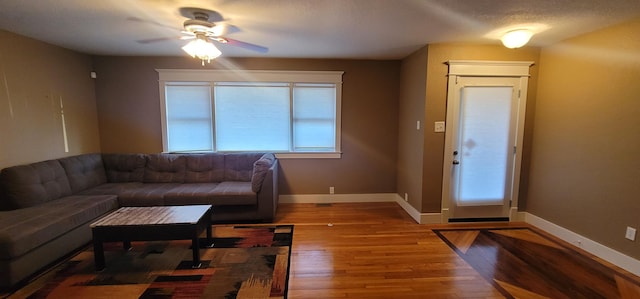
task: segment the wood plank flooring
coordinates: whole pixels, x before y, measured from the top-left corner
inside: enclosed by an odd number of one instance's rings
[[[520,289],[509,284],[498,284],[487,277],[487,271],[478,271],[451,247],[452,242],[463,248],[471,246],[476,238],[473,233],[462,233],[458,235],[447,231],[447,244],[432,230],[439,229],[481,227],[492,228],[531,227],[523,223],[467,225],[463,224],[447,225],[418,225],[395,203],[335,203],[328,205],[304,204],[281,204],[278,209],[276,223],[295,224],[291,262],[288,298],[479,298],[548,298],[537,293]],[[616,285],[621,289],[613,298],[640,298],[640,279],[613,266],[607,266],[620,275],[614,278],[621,281]],[[535,229],[536,234],[542,233],[549,244],[556,244],[558,240]],[[526,269],[501,265],[515,274]],[[584,281],[585,285],[601,282]],[[535,238],[525,233],[524,239]]]

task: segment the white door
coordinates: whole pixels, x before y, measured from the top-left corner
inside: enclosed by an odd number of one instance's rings
[[[447,108],[447,129],[445,143],[443,178],[443,210],[449,221],[496,220],[509,220],[512,212],[517,211],[517,197],[524,118],[526,99],[520,95],[526,95],[527,78],[519,76],[462,76],[450,74]]]

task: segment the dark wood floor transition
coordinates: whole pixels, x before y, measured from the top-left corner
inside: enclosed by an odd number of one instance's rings
[[[488,229],[440,229],[435,231],[453,250],[495,287],[507,298],[631,298],[635,282],[632,279],[596,261],[542,235],[530,228],[506,228]]]
[[[306,204],[280,204],[277,223],[295,223],[288,298],[640,298],[640,278],[596,258],[535,228],[523,223],[432,225],[417,225],[396,203],[342,203],[326,205]]]

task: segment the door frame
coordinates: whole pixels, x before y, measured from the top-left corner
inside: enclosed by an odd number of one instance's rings
[[[443,174],[441,212],[441,223],[448,223],[450,216],[450,201],[452,166],[454,158],[453,151],[454,137],[458,124],[454,124],[452,120],[457,120],[456,113],[459,99],[454,98],[456,85],[457,79],[461,77],[502,77],[519,78],[519,105],[517,109],[516,132],[515,142],[516,150],[514,161],[511,190],[510,194],[511,202],[509,213],[509,221],[516,221],[518,209],[518,198],[522,153],[528,81],[530,65],[534,65],[532,61],[493,61],[471,60],[450,60],[445,63],[449,65],[447,99],[447,121],[452,121],[445,132],[445,141],[443,165]]]

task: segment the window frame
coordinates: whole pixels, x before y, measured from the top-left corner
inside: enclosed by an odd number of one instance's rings
[[[278,158],[340,158],[342,154],[341,149],[341,111],[342,81],[343,71],[286,71],[264,70],[203,70],[181,69],[156,69],[159,77],[159,96],[161,115],[162,138],[163,152],[168,152],[168,147],[166,98],[165,87],[167,83],[186,82],[198,82],[209,83],[213,95],[216,82],[252,82],[256,83],[265,82],[277,82],[290,84],[292,89],[295,84],[306,83],[335,84],[336,91],[335,114],[336,121],[335,126],[335,151],[329,152],[295,152],[291,151],[283,152],[274,152]],[[211,118],[215,120],[215,113]],[[293,133],[293,124],[291,124],[291,129]],[[215,136],[212,136],[214,142],[215,144]],[[211,102],[212,106],[216,104]],[[212,130],[215,130],[212,124]],[[293,117],[291,112],[290,117]]]

